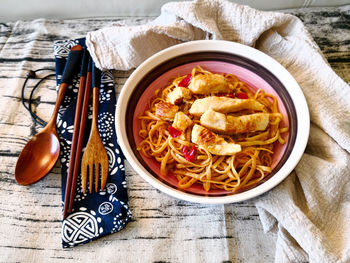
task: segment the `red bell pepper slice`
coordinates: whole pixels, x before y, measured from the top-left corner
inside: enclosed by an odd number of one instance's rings
[[[173,138],[175,138],[181,135],[182,132],[179,130],[178,130],[172,126],[169,126],[168,130],[170,134]]]
[[[248,95],[245,93],[239,92],[241,93],[237,93],[236,96],[237,98],[242,99],[249,99]]]
[[[189,73],[186,77],[179,82],[178,86],[183,87],[188,87],[188,85],[189,85],[192,78],[192,75],[190,74]]]
[[[188,150],[188,146],[184,146],[182,150],[186,160],[190,162],[194,162],[195,158],[196,150],[197,150],[195,145],[194,145],[189,149],[191,150]]]

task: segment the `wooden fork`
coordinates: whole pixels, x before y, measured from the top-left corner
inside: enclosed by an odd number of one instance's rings
[[[101,76],[101,71],[94,66],[92,70],[93,98],[93,105],[92,123],[90,135],[87,146],[83,155],[81,168],[82,176],[82,186],[84,193],[86,193],[87,181],[88,173],[89,175],[89,185],[90,193],[92,193],[93,184],[94,180],[93,174],[95,174],[95,191],[98,192],[99,178],[100,170],[101,172],[101,185],[100,189],[103,190],[106,185],[108,174],[108,156],[103,144],[99,135],[98,126],[98,117],[99,95],[99,91]]]

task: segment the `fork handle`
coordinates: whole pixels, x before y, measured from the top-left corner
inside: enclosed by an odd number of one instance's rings
[[[92,70],[92,83],[93,87],[95,87],[99,88],[100,86],[101,80],[101,76],[102,72],[95,66],[95,63],[93,63]]]
[[[92,117],[92,130],[96,129],[98,133],[98,117],[99,99],[99,89],[98,87],[94,87],[93,90],[93,99],[92,103],[93,108]]]
[[[98,133],[98,126],[97,122],[98,118],[99,98],[99,92],[101,77],[101,71],[96,67],[94,63],[93,64],[92,71],[92,75],[93,95],[93,110],[92,129],[96,129]]]

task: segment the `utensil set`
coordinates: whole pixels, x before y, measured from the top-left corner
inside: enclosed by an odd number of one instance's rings
[[[66,92],[75,72],[75,70],[81,58],[81,54],[83,49],[81,45],[76,45],[70,50],[59,88],[55,106],[50,120],[45,127],[28,142],[23,149],[17,161],[15,171],[15,178],[18,183],[22,185],[30,185],[42,179],[52,168],[56,162],[59,156],[60,146],[56,130],[56,123],[58,111]]]
[[[80,45],[76,45],[70,50],[62,77],[54,110],[51,118],[45,128],[31,139],[23,149],[17,161],[15,171],[15,177],[17,182],[22,185],[27,185],[32,184],[43,178],[52,168],[56,162],[59,156],[60,146],[56,130],[56,121],[59,108],[80,62],[80,79],[76,104],[74,124],[67,179],[65,197],[63,217],[66,218],[68,213],[72,212],[78,176],[81,169],[82,192],[86,193],[87,183],[89,174],[89,192],[92,193],[93,185],[95,185],[95,191],[98,192],[99,180],[101,176],[100,191],[105,188],[108,175],[108,157],[98,131],[98,119],[99,91],[101,76],[101,71],[95,67],[88,51]],[[85,126],[88,112],[91,86],[93,87],[92,110],[92,124],[89,139],[81,162],[81,157],[85,130]]]

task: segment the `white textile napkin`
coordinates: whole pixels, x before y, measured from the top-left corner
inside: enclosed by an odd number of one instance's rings
[[[127,70],[136,67],[149,56],[167,47],[186,41],[202,39],[220,39],[238,42],[257,48],[279,61],[294,77],[302,88],[309,106],[311,118],[311,128],[309,141],[304,155],[292,174],[281,184],[266,194],[256,199],[256,205],[265,231],[277,231],[276,262],[350,262],[350,167],[350,87],[334,73],[300,20],[294,16],[275,12],[264,12],[230,2],[217,0],[198,0],[191,2],[171,2],[164,5],[160,16],[149,24],[138,26],[111,26],[88,34],[86,40],[87,45],[97,66],[102,69]]]

